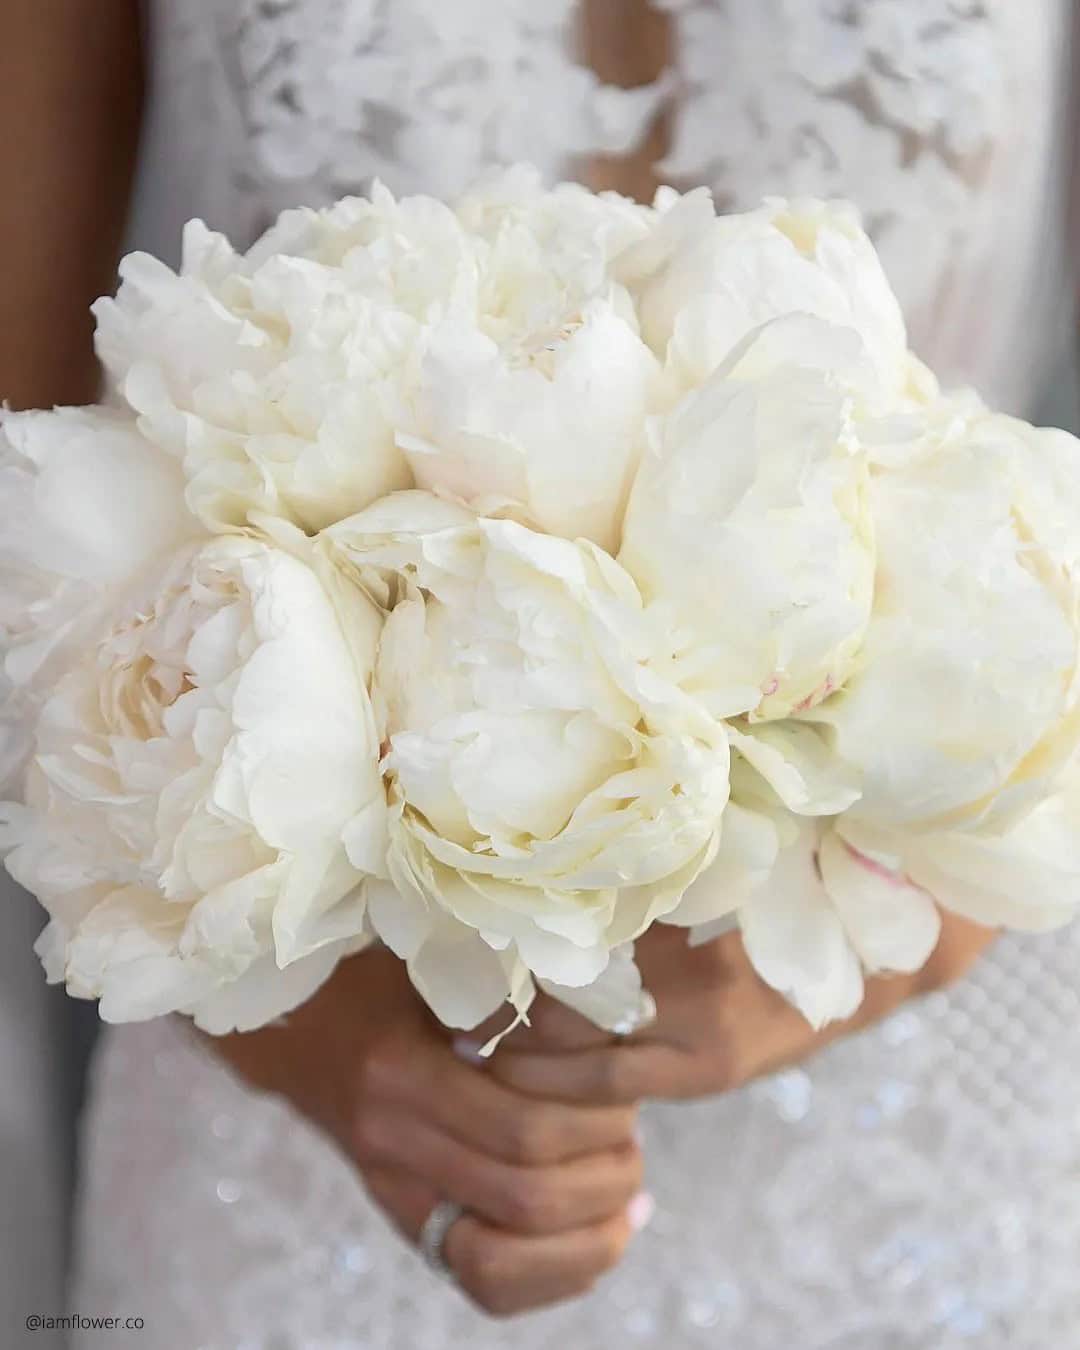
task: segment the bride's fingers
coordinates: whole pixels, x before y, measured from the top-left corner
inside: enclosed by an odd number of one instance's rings
[[[519,1049],[525,1052],[549,1050],[554,1052],[589,1048],[603,1045],[612,1041],[611,1033],[600,1028],[579,1013],[546,994],[539,994],[529,1011],[529,1024],[516,1027],[500,1041],[498,1051]],[[469,1034],[469,1040],[481,1045],[505,1023],[505,1018],[500,1015],[497,1026],[495,1018]]]
[[[632,1105],[567,1104],[554,1100],[525,1099],[484,1069],[448,1057],[432,1068],[434,1118],[458,1138],[507,1162],[528,1165],[549,1165],[620,1146],[634,1140],[637,1111]]]
[[[406,1107],[437,1125],[464,1144],[509,1163],[536,1166],[552,1164],[623,1145],[633,1139],[636,1113],[631,1106],[576,1105],[525,1098],[493,1077],[486,1062],[483,1068],[457,1058],[441,1040],[426,1048],[413,1047],[409,1056],[368,1066],[367,1099]]]
[[[524,1236],[498,1229],[468,1211],[451,1226],[442,1244],[442,1256],[464,1291],[482,1308],[493,1315],[508,1316],[584,1294],[620,1260],[633,1234],[647,1223],[652,1209],[651,1199],[639,1192],[622,1211],[601,1222],[556,1235]],[[406,1239],[417,1244],[424,1222],[441,1197],[425,1183],[398,1169],[373,1169],[365,1176],[369,1191]]]
[[[678,1097],[685,1093],[685,1055],[659,1042],[631,1042],[612,1043],[598,1048],[558,1054],[546,1053],[499,1052],[493,1058],[491,1073],[507,1086],[523,1094],[567,1103],[600,1105],[635,1104],[653,1097]]]
[[[369,1167],[362,1174],[365,1186],[372,1198],[405,1239],[414,1245],[418,1243],[423,1224],[442,1198],[430,1184],[403,1169],[386,1167]]]
[[[425,1121],[403,1112],[385,1111],[368,1114],[355,1146],[355,1157],[364,1174],[389,1168],[404,1170],[445,1198],[470,1208],[495,1225],[522,1233],[538,1234],[559,1232],[604,1220],[624,1208],[640,1188],[643,1170],[640,1150],[633,1144],[548,1167],[517,1166],[483,1155]]]
[[[694,969],[683,980],[669,980],[660,1000],[661,1020],[624,1040],[611,1040],[604,1046],[573,1052],[532,1050],[507,1044],[493,1055],[489,1074],[520,1094],[581,1104],[637,1103],[652,1098],[692,1098],[728,1091],[803,1057],[819,1037],[796,1009],[749,970],[742,979],[731,977],[718,989],[710,989]]]
[[[643,1194],[625,1212],[600,1223],[555,1236],[527,1237],[497,1232],[468,1215],[451,1227],[444,1245],[444,1257],[464,1291],[485,1310],[496,1316],[511,1316],[587,1294],[601,1276],[619,1263],[635,1231],[648,1221],[652,1203]]]

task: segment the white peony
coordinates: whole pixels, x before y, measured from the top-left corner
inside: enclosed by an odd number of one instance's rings
[[[636,481],[625,522],[619,559],[670,625],[674,675],[719,717],[780,718],[818,703],[847,679],[857,658],[870,611],[874,574],[873,531],[866,504],[867,466],[859,438],[860,389],[865,378],[864,347],[855,333],[799,315],[765,324],[697,390],[651,426],[651,444]]]
[[[691,941],[705,941],[734,926],[739,930],[748,960],[762,979],[788,999],[815,1028],[853,1015],[863,1000],[865,975],[916,971],[924,965],[936,946],[942,924],[936,896],[908,871],[899,857],[862,849],[848,836],[849,817],[799,816],[788,810],[746,759],[736,755],[731,770],[731,799],[725,811],[721,846],[715,862],[695,879],[672,918],[693,928]]]
[[[509,351],[475,323],[447,322],[431,334],[417,383],[401,414],[398,443],[407,456],[418,484],[483,512],[511,515],[543,531],[568,538],[586,538],[613,552],[618,546],[620,524],[643,443],[644,422],[655,397],[660,368],[625,316],[607,299],[594,299],[558,317],[553,327],[532,330]]]
[[[176,462],[140,436],[130,418],[105,409],[59,409],[53,412],[0,413],[0,677],[0,790],[16,784],[31,745],[35,712],[42,698],[124,587],[147,565],[194,535],[197,525],[184,507],[182,474]]]
[[[412,481],[485,509],[508,509],[552,532],[591,537],[612,548],[641,442],[642,418],[658,388],[659,364],[638,337],[632,302],[610,276],[609,259],[645,233],[651,213],[619,198],[602,199],[568,185],[547,193],[521,170],[494,176],[462,200],[459,214],[429,197],[396,199],[379,186],[370,200],[348,199],[324,211],[290,211],[244,256],[196,221],[187,227],[179,275],[143,254],[125,259],[119,295],[96,305],[99,353],[115,386],[137,413],[142,431],[183,460],[191,507],[212,530],[240,527],[255,515],[275,515],[314,532]]]
[[[661,366],[639,335],[631,297],[611,278],[610,256],[644,231],[647,215],[620,198],[601,199],[567,185],[547,194],[529,190],[511,175],[475,192],[461,205],[462,216],[480,229],[471,236],[476,286],[460,289],[426,339],[416,382],[408,386],[399,411],[397,443],[407,456],[419,486],[461,502],[481,513],[510,515],[539,530],[569,538],[587,538],[612,552],[617,549],[622,514],[643,443],[644,419],[661,398]]]
[[[389,867],[393,886],[372,887],[369,916],[373,929],[409,963],[415,981],[443,1021],[474,1026],[509,996],[522,1011],[532,994],[530,974],[559,987],[593,985],[609,966],[610,953],[675,906],[684,889],[712,856],[728,783],[728,748],[723,729],[652,664],[661,644],[626,573],[595,545],[539,535],[514,522],[483,519],[421,493],[405,492],[329,530],[327,544],[366,577],[380,598],[397,593],[380,645],[375,687],[385,704],[391,815]]]
[[[897,397],[907,389],[912,373],[901,309],[854,208],[845,203],[772,199],[757,211],[717,217],[709,194],[701,188],[683,197],[664,189],[658,198],[661,215],[651,236],[619,255],[613,267],[635,298],[643,336],[685,390],[705,380],[754,328],[783,315],[800,312],[857,331],[863,340],[883,397]]]
[[[944,448],[874,472],[868,494],[878,553],[872,618],[866,630],[858,674],[841,693],[802,714],[828,735],[834,759],[852,766],[859,776],[861,799],[850,809],[857,819],[893,827],[931,827],[991,817],[1012,818],[1050,794],[1080,735],[1080,532],[1080,442],[1062,432],[1041,432],[1006,417],[976,414]]]
[[[112,384],[136,413],[143,435],[175,454],[185,468],[189,506],[211,530],[242,527],[254,513],[278,515],[312,532],[411,482],[408,467],[396,446],[390,412],[395,385],[421,332],[421,321],[383,298],[387,288],[369,265],[378,243],[346,242],[373,232],[360,229],[366,214],[345,204],[327,213],[297,213],[276,227],[271,248],[258,245],[246,256],[236,254],[225,239],[193,221],[186,229],[179,274],[145,254],[125,258],[119,295],[96,304],[98,350]],[[304,249],[332,258],[324,262],[291,250]]]
[[[732,896],[748,957],[764,980],[788,996],[815,1025],[851,1015],[861,1002],[864,972],[918,970],[937,943],[939,906],[985,925],[1044,931],[1075,915],[1080,883],[1080,783],[1077,766],[1078,549],[1077,441],[987,412],[967,397],[930,404],[908,441],[875,446],[868,500],[878,542],[874,605],[856,667],[843,689],[787,720],[733,729],[732,809],[747,812],[758,831],[776,830],[773,867],[725,873],[719,862],[701,875],[683,902],[688,921],[716,908],[722,891]]]
[[[611,191],[594,193],[578,183],[564,182],[548,188],[536,168],[521,164],[487,173],[456,202],[455,213],[467,233],[494,244],[513,229],[524,229],[542,251],[549,273],[567,269],[580,273],[584,259],[596,269],[592,285],[600,283],[629,249],[649,238],[657,225],[657,211]]]
[[[362,593],[340,588],[333,602],[314,572],[299,559],[251,538],[231,537],[189,545],[131,585],[86,651],[53,689],[38,723],[24,806],[8,806],[0,835],[11,874],[41,899],[52,919],[38,945],[49,976],[80,997],[98,997],[105,1020],[138,1020],[179,1009],[212,1033],[257,1026],[301,1002],[326,978],[339,958],[364,944],[365,875],[384,870],[386,808],[378,764],[379,741],[367,688],[381,621]]]

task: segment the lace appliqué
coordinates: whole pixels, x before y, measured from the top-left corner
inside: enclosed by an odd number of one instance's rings
[[[588,11],[574,0],[209,0],[189,5],[157,0],[154,20],[155,80],[166,124],[146,156],[157,164],[157,192],[179,216],[198,214],[244,243],[289,205],[322,205],[381,178],[396,192],[424,191],[451,197],[493,165],[532,159],[550,180],[586,172],[590,158],[633,155],[649,144],[661,116],[668,146],[657,172],[680,187],[708,184],[723,207],[747,208],[776,193],[851,197],[860,206],[909,321],[914,346],[950,384],[973,383],[999,407],[1024,410],[1051,342],[1063,332],[1064,246],[1057,201],[1065,123],[1062,99],[1068,50],[1068,0],[681,0],[651,0],[669,23],[670,68],[636,89],[604,84],[577,54]]]
[[[754,0],[653,0],[675,23],[678,82],[671,146],[660,172],[678,186],[712,183],[721,206],[746,210],[776,192],[850,198],[859,205],[908,318],[914,344],[948,382],[974,382],[998,403],[1021,407],[1044,348],[1037,342],[1018,346],[1008,330],[1016,305],[1042,314],[1053,306],[1045,285],[1061,284],[1052,267],[1033,268],[1032,235],[1049,203],[1061,112],[1054,99],[1060,55],[1067,45],[1067,5],[1051,0],[1019,6],[1009,0]],[[993,287],[998,323],[987,322],[986,289]],[[1061,247],[1044,220],[1044,245]]]
[[[244,173],[262,191],[269,183],[290,184],[307,202],[334,198],[379,176],[393,188],[451,196],[491,166],[521,160],[535,162],[550,178],[567,174],[577,157],[595,153],[622,154],[637,142],[665,91],[664,82],[627,91],[605,86],[572,57],[577,7],[573,0],[363,0],[232,0],[217,6],[218,29],[249,130],[251,158]]]

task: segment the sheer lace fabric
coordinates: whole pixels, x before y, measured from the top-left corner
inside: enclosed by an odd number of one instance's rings
[[[286,1106],[243,1088],[177,1023],[111,1029],[103,1040],[84,1132],[84,1173],[75,1306],[80,1312],[140,1312],[142,1347],[402,1350],[477,1347],[739,1346],[739,1350],[944,1350],[967,1345],[1013,1350],[1080,1347],[1080,979],[1080,932],[1040,939],[1004,939],[962,987],[927,999],[805,1065],[722,1099],[647,1111],[647,1160],[660,1212],[623,1265],[587,1300],[508,1326],[481,1321],[452,1289],[430,1278],[373,1209],[345,1161]],[[395,190],[451,193],[490,164],[531,157],[549,176],[582,175],[662,141],[655,177],[686,186],[707,181],[725,207],[753,205],[765,191],[850,195],[861,204],[907,311],[916,345],[950,380],[975,382],[994,400],[1019,409],[1030,399],[1054,324],[1064,254],[1056,216],[1064,143],[1065,0],[652,0],[666,25],[668,62],[631,88],[605,84],[583,63],[582,32],[602,0],[198,0],[190,5],[160,0],[153,14],[154,94],[136,242],[169,254],[190,214],[246,240],[286,204],[326,202],[381,175]]]
[[[611,9],[611,0],[209,0],[180,5],[157,0],[151,16],[154,102],[138,221],[142,241],[161,253],[175,251],[180,222],[196,213],[240,239],[254,237],[285,205],[325,203],[381,177],[395,190],[452,194],[492,165],[529,158],[549,177],[585,176],[597,156],[633,156],[657,118],[663,118],[665,150],[655,176],[684,188],[706,182],[724,207],[747,208],[769,193],[847,196],[859,202],[907,313],[916,349],[951,382],[975,382],[996,404],[1021,410],[1057,327],[1063,268],[1061,190],[1064,177],[1068,0],[667,0],[650,0],[666,25],[669,66],[631,89],[603,83],[577,55],[593,9]],[[647,0],[618,0],[607,37],[633,43],[622,17],[648,8]]]

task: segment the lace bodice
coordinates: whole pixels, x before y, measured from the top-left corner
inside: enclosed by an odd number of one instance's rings
[[[805,1065],[718,1100],[651,1108],[645,1147],[659,1214],[623,1264],[588,1300],[509,1326],[482,1322],[453,1291],[429,1277],[373,1210],[348,1166],[286,1106],[245,1089],[176,1023],[114,1029],[103,1038],[86,1125],[76,1310],[144,1314],[143,1350],[407,1350],[639,1346],[737,1346],[741,1350],[1069,1350],[1080,1345],[1076,1254],[1080,1239],[1080,934],[1002,942],[959,989],[927,999]],[[951,380],[971,380],[1008,407],[1028,402],[1053,328],[1064,253],[1058,219],[1068,0],[468,0],[159,0],[152,12],[154,95],[135,235],[142,246],[173,253],[183,218],[196,213],[245,241],[286,204],[327,201],[381,176],[395,189],[451,193],[489,164],[530,157],[548,174],[649,191],[658,180],[711,184],[723,205],[752,206],[765,191],[851,196],[861,205],[901,297],[918,347]]]
[[[1063,263],[1060,190],[1063,179],[1069,0],[630,0],[204,0],[180,4],[158,0],[151,16],[154,99],[136,236],[157,252],[175,252],[180,221],[196,213],[243,241],[256,235],[285,205],[327,203],[380,177],[395,190],[453,194],[491,165],[529,158],[551,179],[568,176],[639,190],[656,182],[711,185],[721,205],[744,210],[775,193],[850,196],[862,209],[907,314],[916,348],[950,381],[975,382],[992,401],[1017,409],[1029,398],[1056,324]],[[655,49],[655,57],[635,58],[635,46]]]

